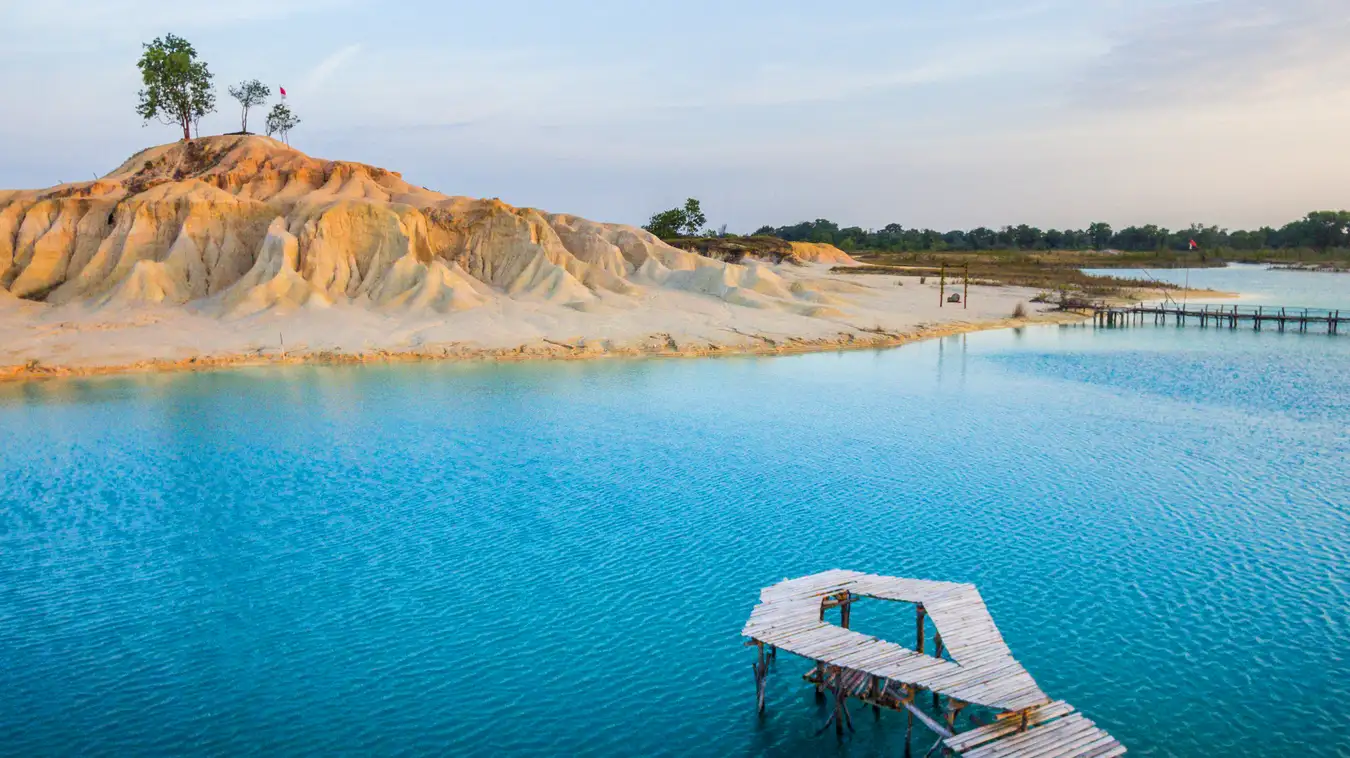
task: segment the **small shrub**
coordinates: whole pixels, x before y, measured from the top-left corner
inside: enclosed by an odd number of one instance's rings
[[[1042,291],[1030,300],[1033,303],[1049,303],[1053,302],[1053,296],[1051,292]]]
[[[1027,317],[1027,309],[1025,303],[1019,302],[1016,306],[1011,317],[1020,319]]]

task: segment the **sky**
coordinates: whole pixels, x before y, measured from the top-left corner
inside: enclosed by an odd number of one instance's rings
[[[303,122],[291,134],[292,145],[316,157],[366,162],[401,172],[408,181],[450,194],[478,196],[606,221],[637,223],[690,197],[699,198],[711,224],[738,232],[820,218],[874,229],[889,223],[942,229],[1026,223],[1045,228],[1156,223],[1176,229],[1196,222],[1238,228],[1283,224],[1311,210],[1350,208],[1350,2],[1343,0],[815,0],[606,0],[489,2],[358,0],[0,0],[0,96],[8,106],[0,125],[0,188],[31,188],[102,175],[145,146],[176,140],[175,128],[136,116],[141,44],[169,32],[189,39],[216,78],[218,112],[202,119],[202,134],[238,130],[239,114],[226,85],[254,77],[288,90],[288,103]],[[250,127],[261,127],[264,113],[255,109]]]

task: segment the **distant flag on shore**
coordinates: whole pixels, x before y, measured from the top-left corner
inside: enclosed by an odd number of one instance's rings
[[[284,87],[279,87],[279,91],[282,98],[284,99],[286,96],[286,91]]]
[[[1191,239],[1189,242],[1189,249],[1194,250],[1198,248],[1198,246],[1195,240]]]

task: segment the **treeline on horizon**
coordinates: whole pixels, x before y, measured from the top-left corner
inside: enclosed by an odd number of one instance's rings
[[[1173,231],[1156,225],[1130,226],[1117,230],[1103,222],[1092,223],[1086,229],[1044,230],[1024,224],[993,229],[982,227],[944,232],[928,229],[907,228],[895,223],[871,231],[856,226],[842,227],[824,218],[781,227],[763,226],[753,233],[757,236],[772,236],[788,241],[828,243],[847,251],[911,252],[915,251],[1054,250],[1114,249],[1133,252],[1189,250],[1192,240],[1201,251],[1212,250],[1252,251],[1290,249],[1328,250],[1350,248],[1350,211],[1317,211],[1277,228],[1264,227],[1251,231],[1222,229],[1216,226],[1193,225],[1186,229]]]

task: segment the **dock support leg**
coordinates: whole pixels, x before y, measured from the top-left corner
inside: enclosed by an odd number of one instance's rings
[[[842,737],[844,729],[844,722],[842,716],[845,711],[843,701],[844,699],[842,691],[842,670],[836,668],[834,672],[835,686],[835,693],[833,718],[835,725],[836,737]]]
[[[907,723],[905,735],[905,743],[904,758],[911,758],[912,754],[912,737],[914,718],[913,713],[906,711]]]
[[[935,634],[935,657],[941,659],[943,654],[943,643],[940,631]],[[940,706],[940,697],[938,693],[934,691],[933,696],[933,707],[936,712]]]
[[[926,610],[922,604],[917,604],[916,609],[916,645],[915,650],[919,653],[924,653],[925,649],[925,624]]]
[[[765,711],[765,702],[767,667],[767,659],[764,648],[764,644],[762,642],[757,645],[758,651],[758,657],[754,666],[756,685],[756,708],[757,714],[762,715]]]

